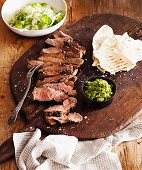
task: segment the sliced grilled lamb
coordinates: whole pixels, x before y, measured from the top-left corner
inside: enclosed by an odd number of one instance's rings
[[[79,68],[84,62],[84,60],[80,58],[68,58],[63,62],[72,64],[75,68]]]
[[[45,110],[44,110],[47,123],[51,125],[53,125],[57,123],[58,122],[62,124],[63,123],[70,122],[78,122],[82,121],[82,117],[79,113],[73,112],[75,113],[70,113],[72,109],[76,106],[78,100],[74,97],[70,97],[76,95],[76,90],[72,89],[74,88],[74,83],[76,80],[76,75],[78,71],[78,68],[85,62],[82,58],[86,51],[84,47],[80,46],[71,36],[59,31],[54,34],[54,39],[52,39],[48,38],[45,42],[53,47],[45,48],[41,51],[41,56],[37,59],[39,60],[33,60],[29,61],[28,67],[30,68],[34,66],[41,65],[40,69],[38,71],[39,74],[39,78],[44,80],[38,80],[36,86],[38,87],[35,87],[32,93],[33,96],[33,100],[44,101],[49,101],[53,100],[58,102],[62,102],[62,105],[55,105],[50,107]]]
[[[51,116],[52,115],[58,111],[58,112],[67,114],[68,110],[62,105],[55,105],[48,108],[49,109],[44,110],[44,112]]]
[[[75,113],[69,113],[68,115],[68,119],[69,121],[77,123],[82,121],[83,119],[83,118],[79,113],[73,112]]]
[[[53,114],[58,111],[62,113],[60,114],[65,114],[69,113],[70,109],[75,107],[77,103],[77,99],[73,97],[68,97],[65,101],[64,99],[63,105],[58,105],[52,106],[45,110],[43,111],[46,113],[51,115],[52,114]]]
[[[41,79],[47,78],[51,76],[52,77],[53,76],[57,76],[61,74],[60,72],[56,71],[46,71],[42,72],[39,72],[38,76],[40,80]]]
[[[37,81],[37,86],[42,85],[40,84],[51,83],[64,82],[69,80],[74,79],[75,76],[71,75],[67,75],[63,74],[63,75],[54,76],[45,78],[46,79]]]
[[[49,38],[45,40],[45,44],[46,43],[52,46],[57,47],[62,49],[64,45],[64,40],[61,38],[51,39]]]
[[[73,112],[75,113],[70,113],[67,115],[63,114],[59,117],[55,116],[46,116],[45,118],[48,124],[49,122],[50,125],[54,125],[56,120],[58,122],[61,124],[67,123],[68,122],[72,122],[77,123],[82,121],[83,119],[83,118],[79,113]]]
[[[71,46],[66,46],[63,48],[63,52],[65,55],[67,59],[68,57],[71,58],[82,58],[84,54],[83,53],[83,52]]]
[[[41,53],[62,53],[62,50],[60,48],[56,47],[49,47],[47,48],[43,48]]]
[[[66,109],[67,107],[69,111],[70,109],[75,107],[77,103],[77,99],[73,97],[71,97],[67,98],[63,103],[63,105]]]
[[[41,56],[37,59],[44,62],[45,62],[59,63],[60,64],[64,63],[64,59],[59,58],[55,57],[47,57]]]
[[[82,46],[77,43],[76,41],[73,41],[69,43],[70,46],[75,49],[79,51],[84,55],[86,53],[86,49]]]
[[[68,116],[63,114],[63,115],[59,117],[53,116],[46,116],[45,118],[48,120],[49,119],[55,121],[57,121],[61,124],[67,123],[69,120],[68,121]],[[50,123],[51,122],[47,121],[48,122]]]
[[[50,57],[62,59],[65,59],[65,55],[62,53],[45,53],[43,54],[39,57],[39,59],[42,55],[42,57],[46,58]]]
[[[37,59],[40,61],[53,63],[64,64],[70,64],[74,66],[75,68],[79,68],[84,62],[84,60],[80,58],[66,58],[65,60],[60,58],[54,57],[47,57],[41,56]]]
[[[62,116],[59,117],[56,117],[56,116],[45,116],[45,119],[47,123],[51,125],[55,125],[57,120],[60,124],[63,124],[68,122],[68,116],[63,114]],[[55,124],[52,123],[53,121]],[[52,123],[52,124],[51,123]]]
[[[54,83],[50,84],[52,83],[47,83],[39,87],[48,87],[52,88],[56,90],[61,90],[68,94],[68,95],[75,96],[76,94],[76,90],[73,90],[73,87],[69,85],[67,85],[63,82],[59,83]]]
[[[73,71],[73,66],[71,65],[65,65],[63,66],[59,65],[55,65],[49,66],[43,65],[45,66],[40,69],[39,68],[39,72],[50,71],[57,71],[61,73],[67,73],[65,72],[69,73],[72,73]]]
[[[45,62],[59,63],[64,63],[65,57],[63,53],[51,53],[53,54],[50,53],[48,54],[44,54],[39,57],[38,60]]]
[[[73,89],[74,85],[74,81],[64,81],[64,84],[67,85],[71,86]]]
[[[45,84],[50,83],[58,83],[55,81],[56,82],[51,82],[47,81],[46,83],[46,78],[43,80],[38,80],[36,84],[36,87],[41,87]],[[63,82],[65,83],[63,84],[71,86],[73,89],[74,85],[74,82],[72,81],[67,81],[69,80]],[[53,76],[56,77],[60,77],[58,76]],[[47,77],[47,79],[48,79],[48,78]]]
[[[59,32],[54,33],[55,40],[57,38],[62,38],[64,42],[68,42],[69,43],[73,42],[73,38],[69,35],[66,34],[61,31],[57,31]]]
[[[49,101],[54,100],[58,102],[61,102],[68,98],[68,95],[64,93],[64,92],[60,90],[56,90],[49,87],[43,88],[37,88],[35,87],[32,93],[33,97],[33,100],[42,101]]]
[[[66,75],[64,74],[68,75],[73,74],[72,75],[74,78],[77,72],[76,71],[78,70],[76,70],[72,73],[72,70],[62,70],[64,71],[60,70],[54,70],[56,71],[50,70],[52,71],[48,70],[50,71],[44,70],[46,71],[39,72],[39,78],[42,79],[47,78],[51,76]]]
[[[29,69],[33,67],[35,67],[39,65],[41,65],[41,66],[45,64],[43,63],[45,62],[36,60],[32,59],[34,60],[28,60],[28,64],[27,68]]]

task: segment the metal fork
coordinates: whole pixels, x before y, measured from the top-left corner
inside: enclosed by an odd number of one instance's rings
[[[9,117],[8,122],[9,125],[13,124],[16,120],[17,118],[17,116],[19,112],[22,107],[26,97],[27,97],[27,95],[30,89],[31,84],[31,80],[34,73],[40,66],[39,64],[38,66],[31,68],[28,72],[26,76],[26,77],[28,81],[28,85],[24,95],[14,110],[12,116]]]

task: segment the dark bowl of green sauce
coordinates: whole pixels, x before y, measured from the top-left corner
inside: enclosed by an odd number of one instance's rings
[[[116,92],[116,86],[113,80],[106,78],[107,77],[95,76],[97,77],[92,77],[84,82],[83,87],[83,92],[85,97],[85,101],[90,104],[95,106],[96,107],[105,107],[109,105],[111,103]]]

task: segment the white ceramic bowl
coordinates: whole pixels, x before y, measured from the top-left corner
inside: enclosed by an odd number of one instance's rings
[[[6,0],[4,4],[3,5],[1,12],[2,18],[5,23],[9,28],[10,29],[14,32],[21,35],[29,37],[36,37],[46,35],[51,33],[57,30],[64,22],[66,18],[67,12],[67,5],[65,1],[66,0]],[[57,24],[49,28],[40,30],[34,30],[20,29],[12,27],[8,24],[9,19],[13,16],[13,14],[21,8],[25,6],[27,4],[34,2],[44,2],[50,5],[58,10],[63,10],[65,11],[65,15],[63,19]]]

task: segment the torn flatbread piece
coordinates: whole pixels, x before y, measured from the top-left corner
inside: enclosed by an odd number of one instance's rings
[[[142,60],[142,41],[138,40],[135,40],[132,38],[126,33],[125,33],[122,35],[115,35],[113,32],[112,28],[106,25],[104,25],[97,31],[93,38],[93,43],[92,41],[93,49],[93,63],[92,65],[97,67],[100,71],[104,72],[106,71],[110,73],[110,74],[114,74],[120,71],[129,71],[129,70],[134,68],[135,67],[137,62]]]

